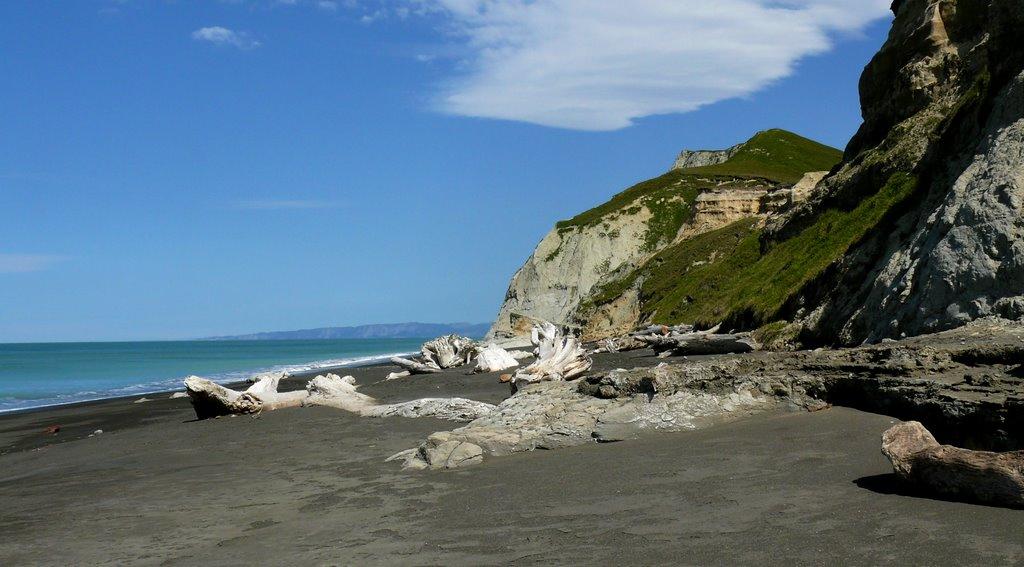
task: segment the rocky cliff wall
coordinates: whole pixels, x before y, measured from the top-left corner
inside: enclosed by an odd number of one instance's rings
[[[829,208],[847,206],[876,191],[895,175],[911,177],[917,186],[912,194],[892,209],[879,227],[790,305],[795,315],[804,319],[809,341],[849,344],[945,330],[993,313],[1012,318],[1024,317],[1024,50],[1020,39],[1024,24],[1024,2],[1005,0],[907,0],[895,5],[897,17],[887,43],[866,69],[861,82],[864,125],[848,147],[844,167],[824,182],[822,192],[804,209],[778,223],[769,238],[797,229],[805,220]]]

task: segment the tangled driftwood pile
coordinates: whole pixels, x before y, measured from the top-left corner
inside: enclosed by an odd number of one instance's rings
[[[497,372],[518,366],[519,363],[515,355],[496,345],[491,344],[484,346],[468,338],[455,335],[448,335],[429,341],[422,346],[418,359],[395,357],[390,360],[404,371],[390,374],[387,379],[395,379],[417,374],[439,373],[446,369],[464,366],[476,360],[475,372]]]

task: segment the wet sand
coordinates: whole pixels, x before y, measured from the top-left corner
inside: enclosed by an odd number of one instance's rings
[[[490,458],[483,465],[458,471],[408,473],[383,458],[418,444],[431,432],[456,427],[451,423],[425,419],[365,419],[328,408],[305,408],[197,422],[187,400],[168,400],[165,395],[139,405],[123,399],[3,416],[0,424],[0,564],[390,564],[763,564],[1018,564],[1024,561],[1024,511],[942,501],[905,492],[879,450],[879,436],[894,420],[841,407],[815,413],[761,416],[696,432],[648,435],[637,441]],[[362,391],[385,401],[454,394],[496,403],[509,392],[493,375],[466,375],[465,370],[380,383],[389,367],[353,369]],[[597,358],[598,369],[656,364],[660,361],[643,352]],[[55,437],[41,432],[55,422],[64,427]],[[102,436],[86,437],[94,429],[104,429]]]

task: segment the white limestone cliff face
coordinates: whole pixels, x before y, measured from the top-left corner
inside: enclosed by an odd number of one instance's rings
[[[499,340],[521,335],[530,330],[526,327],[518,328],[514,323],[514,315],[524,315],[562,325],[571,324],[573,314],[579,303],[605,275],[627,264],[637,263],[647,258],[652,251],[646,250],[647,221],[653,216],[645,206],[631,215],[626,208],[618,214],[609,215],[604,222],[596,225],[553,230],[547,234],[513,278],[495,323],[486,337],[490,340]]]
[[[792,187],[759,179],[698,179],[706,187],[696,197],[691,218],[680,229],[674,238],[650,248],[645,240],[652,215],[649,209],[635,201],[606,216],[601,223],[592,226],[555,229],[548,233],[524,265],[514,276],[494,325],[487,336],[488,340],[506,340],[527,335],[535,319],[580,328],[585,338],[592,339],[616,335],[631,330],[640,322],[639,296],[634,289],[593,312],[582,312],[581,305],[599,285],[634,270],[667,246],[679,241],[722,228],[736,221],[752,217],[765,218],[805,198],[827,172],[812,172]],[[721,153],[730,155],[736,151],[732,148]]]

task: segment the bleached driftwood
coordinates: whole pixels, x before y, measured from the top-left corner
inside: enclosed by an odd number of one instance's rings
[[[469,422],[489,414],[496,409],[494,405],[461,398],[425,398],[407,402],[374,406],[361,413],[364,417],[401,417],[412,418],[429,417],[459,422]]]
[[[658,335],[665,336],[680,334],[692,333],[696,329],[691,325],[678,325],[674,326],[658,325],[651,325],[638,329],[628,335],[632,337],[637,337]]]
[[[249,414],[289,407],[318,405],[335,408],[366,417],[430,417],[454,421],[467,422],[487,414],[496,409],[493,405],[462,398],[426,398],[395,404],[379,404],[374,398],[358,392],[354,377],[330,374],[314,377],[307,385],[305,390],[281,393],[276,390],[282,375],[267,375],[262,377],[246,391],[240,392],[219,385],[209,380],[194,376],[187,377],[185,385],[199,419],[235,414]]]
[[[1024,451],[1001,453],[968,450],[938,443],[929,431],[919,422],[898,423],[882,435],[882,451],[892,464],[897,475],[906,481],[943,495],[1003,506],[1024,507]]]
[[[389,373],[385,379],[385,381],[389,381],[404,378],[412,375],[411,371],[402,371],[400,372],[395,372]]]
[[[452,368],[468,364],[476,354],[479,348],[476,342],[471,339],[452,334],[434,339],[423,344],[421,350],[423,364],[441,369]]]
[[[427,398],[394,404],[380,404],[371,397],[358,392],[354,377],[348,376],[328,375],[315,377],[307,386],[308,396],[305,405],[317,405],[337,408],[366,417],[402,417],[411,418],[430,417],[452,421],[467,422],[487,414],[495,409],[494,405],[461,398]]]
[[[513,386],[523,383],[532,383],[542,381],[558,381],[575,379],[586,373],[592,366],[592,361],[576,337],[563,335],[560,329],[549,322],[533,328],[531,339],[536,346],[536,361],[515,373],[512,379]]]
[[[413,374],[418,374],[439,373],[443,371],[439,368],[422,363],[399,357],[393,357],[390,361],[394,364]]]
[[[592,345],[591,354],[609,353],[613,353],[629,351],[645,348],[647,344],[635,337],[630,336],[624,337],[610,338],[599,341]]]
[[[716,334],[708,331],[679,334],[673,334],[665,336],[657,335],[638,336],[637,339],[645,343],[657,352],[670,352],[675,355],[683,356],[694,355],[706,355],[750,352],[757,349],[756,343],[749,334]]]
[[[279,382],[286,374],[262,374],[258,380],[246,390],[241,392],[222,386],[211,381],[197,376],[191,376],[185,379],[186,390],[199,419],[235,414],[249,414],[301,405],[307,394],[304,390],[294,392],[278,392]]]
[[[510,350],[509,353],[512,357],[518,361],[519,361],[536,357],[533,352],[521,350]]]
[[[305,401],[305,405],[316,405],[336,408],[346,411],[359,414],[377,405],[376,399],[358,392],[354,377],[350,376],[341,377],[335,374],[316,376],[307,384],[306,391],[308,395]]]
[[[519,366],[519,362],[506,350],[496,345],[491,344],[479,351],[477,355],[475,372],[479,373],[496,372]]]

